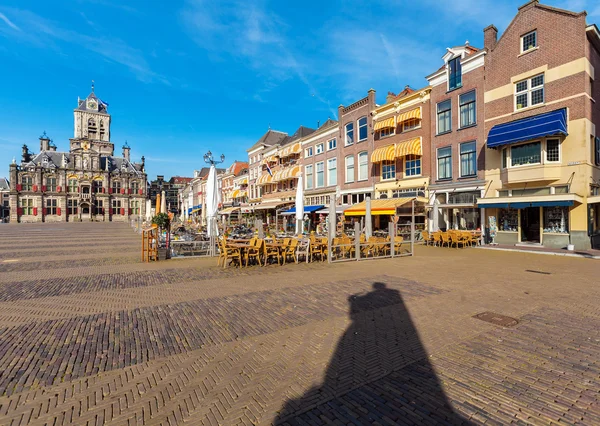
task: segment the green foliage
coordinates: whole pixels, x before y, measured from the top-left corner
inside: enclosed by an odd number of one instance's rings
[[[169,224],[170,221],[167,213],[159,213],[152,218],[152,223],[157,225],[159,228],[164,229],[168,228]]]

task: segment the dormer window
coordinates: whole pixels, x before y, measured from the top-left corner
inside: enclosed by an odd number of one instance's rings
[[[458,56],[448,61],[448,89],[453,90],[458,88],[462,86],[462,69],[460,59],[461,61],[461,56]]]
[[[537,31],[533,31],[526,34],[521,37],[521,53],[526,52],[537,47]]]

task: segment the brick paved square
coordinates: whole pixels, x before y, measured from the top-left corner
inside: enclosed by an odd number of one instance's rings
[[[139,261],[139,236],[123,224],[75,224],[3,226],[0,238],[0,425],[192,424],[379,425],[434,424],[600,424],[600,314],[597,304],[597,261],[592,260],[483,250],[418,247],[416,257],[330,265],[321,263],[222,270],[213,259],[185,259],[146,264]],[[472,317],[486,310],[519,319],[519,325],[506,329]],[[544,271],[549,274],[532,274],[526,270]]]

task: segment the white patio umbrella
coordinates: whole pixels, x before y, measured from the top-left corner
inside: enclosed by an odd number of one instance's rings
[[[209,237],[217,237],[218,235],[217,218],[219,199],[218,185],[215,166],[211,164],[206,186],[206,198],[205,202],[206,206],[207,228]]]
[[[296,218],[296,235],[299,235],[303,233],[303,229],[304,221],[303,223],[304,211],[303,188],[303,179],[301,175],[298,179],[295,202]]]
[[[165,191],[162,191],[161,196],[161,203],[160,212],[163,213],[168,213],[167,210],[167,204],[166,200]]]
[[[150,199],[149,199],[147,200],[146,201],[146,220],[149,221],[152,219],[152,203]]]
[[[371,199],[368,195],[366,198],[366,204],[365,225],[365,234],[367,241],[372,235],[372,225],[371,204]]]

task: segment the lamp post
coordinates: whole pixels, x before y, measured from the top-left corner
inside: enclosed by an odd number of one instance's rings
[[[221,154],[220,159],[221,160],[216,160],[214,159],[211,151],[210,150],[205,154],[204,155],[204,161],[209,164],[214,165],[219,164],[224,162],[225,158],[224,154]]]

